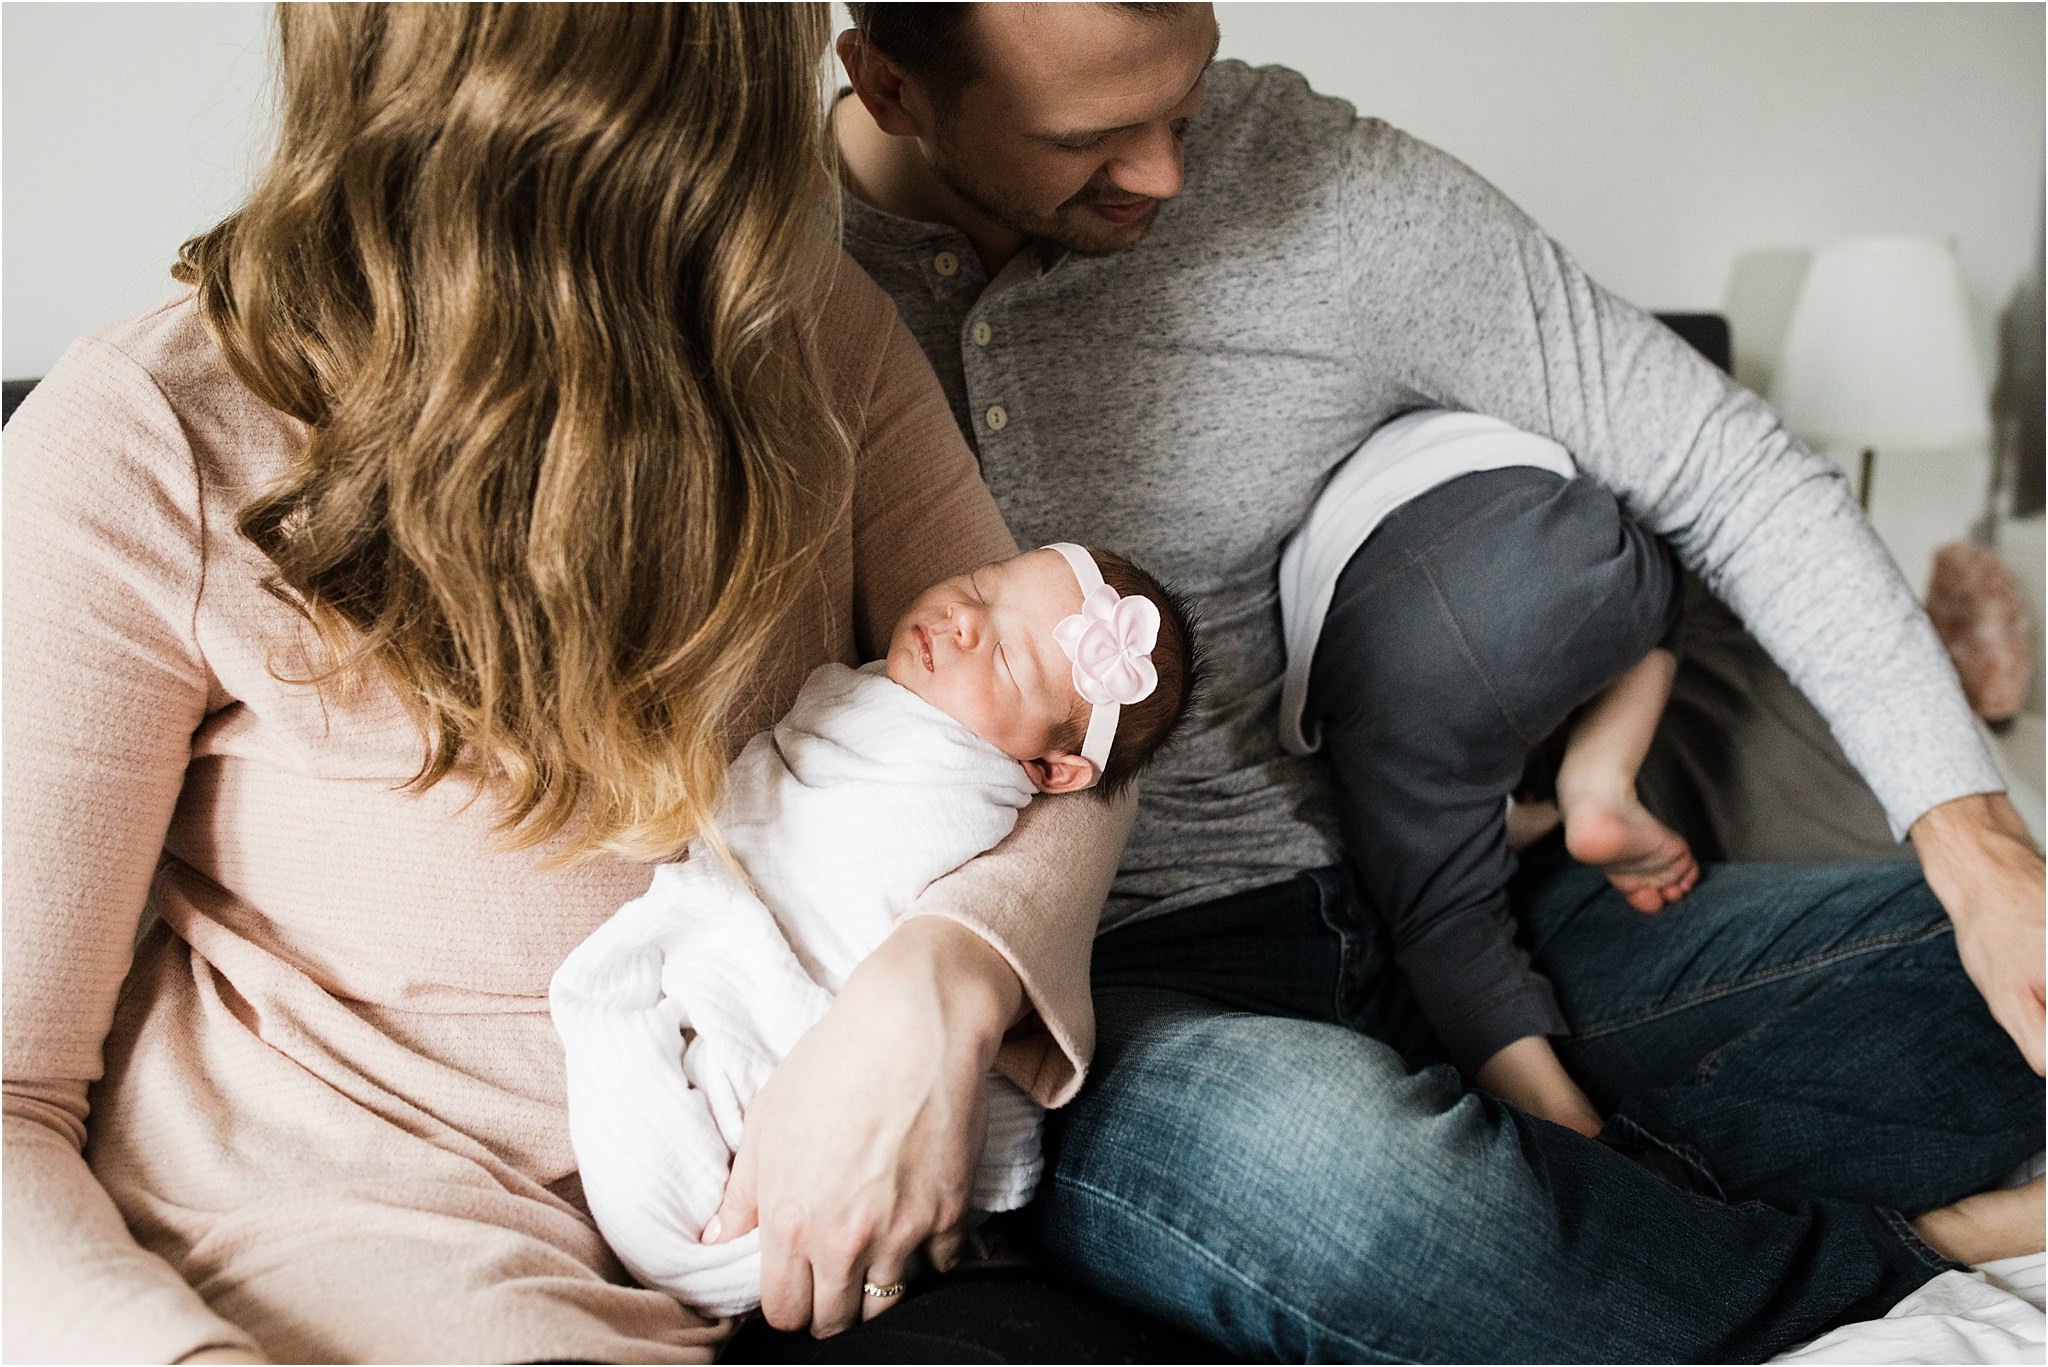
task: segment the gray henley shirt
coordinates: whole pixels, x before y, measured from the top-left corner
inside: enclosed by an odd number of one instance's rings
[[[1103,928],[1284,879],[1341,857],[1331,784],[1320,757],[1284,753],[1275,726],[1285,659],[1276,592],[1279,554],[1335,466],[1388,418],[1426,404],[1485,413],[1557,440],[1729,604],[1817,707],[1900,831],[1938,802],[2003,787],[1924,612],[1852,500],[1837,468],[1797,444],[1758,397],[1736,386],[1652,318],[1597,286],[1554,241],[1467,166],[1338,100],[1314,93],[1294,71],[1223,61],[1211,68],[1207,101],[1186,132],[1186,186],[1132,249],[1093,260],[1036,243],[990,280],[965,236],[949,227],[894,218],[844,196],[845,247],[889,294],[934,367],[1000,508],[1023,545],[1065,540],[1099,544],[1130,556],[1196,600],[1213,664],[1207,706],[1144,776],[1138,818],[1103,916]]]

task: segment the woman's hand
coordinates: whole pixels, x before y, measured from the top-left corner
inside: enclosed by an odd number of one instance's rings
[[[1024,1007],[1021,983],[1006,961],[975,933],[952,921],[930,916],[908,919],[850,975],[831,1011],[801,1039],[753,1100],[722,1204],[703,1234],[706,1242],[723,1242],[758,1226],[762,1235],[762,1307],[771,1326],[829,1336],[888,1308],[895,1300],[864,1295],[863,1281],[886,1287],[903,1280],[920,1245],[942,1271],[958,1259],[964,1213],[987,1124],[984,1080],[1004,1033]]]

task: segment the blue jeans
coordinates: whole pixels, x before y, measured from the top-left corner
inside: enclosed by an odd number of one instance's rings
[[[1052,1120],[1039,1235],[1055,1268],[1256,1361],[1757,1361],[1846,1320],[1875,1317],[1948,1264],[1914,1237],[1904,1218],[1993,1182],[2039,1147],[2043,1092],[1960,969],[1945,916],[1912,864],[1715,866],[1686,900],[1652,918],[1632,911],[1596,871],[1568,864],[1523,873],[1512,899],[1533,963],[1550,978],[1573,1032],[1559,1052],[1619,1135],[1676,1158],[1719,1199],[1680,1188],[1619,1151],[1464,1089],[1416,1009],[1376,919],[1362,913],[1351,874],[1336,867],[1101,936],[1094,968],[1099,1043],[1088,1087]]]

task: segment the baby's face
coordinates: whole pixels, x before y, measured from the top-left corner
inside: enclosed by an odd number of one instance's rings
[[[1081,704],[1072,684],[1072,665],[1052,636],[1054,625],[1080,609],[1082,594],[1074,573],[1058,552],[1040,549],[988,565],[933,586],[917,598],[894,628],[887,658],[887,676],[1022,762],[1047,753],[1054,732]]]

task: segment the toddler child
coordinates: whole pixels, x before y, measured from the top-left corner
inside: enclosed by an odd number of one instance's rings
[[[1677,570],[1669,550],[1577,470],[1561,445],[1476,414],[1421,409],[1382,426],[1337,471],[1281,560],[1281,597],[1289,660],[1280,709],[1282,745],[1300,754],[1322,745],[1330,752],[1346,849],[1364,902],[1387,925],[1395,956],[1435,1037],[1470,1080],[1532,1113],[1591,1135],[1603,1128],[1599,1113],[1566,1072],[1550,1039],[1570,1033],[1549,986],[1518,942],[1505,891],[1516,848],[1541,831],[1539,809],[1511,801],[1531,748],[1571,721],[1548,815],[1576,859],[1599,866],[1631,906],[1647,914],[1687,894],[1700,875],[1689,845],[1642,807],[1634,787],[1676,672]]]
[[[1179,599],[1120,557],[1063,542],[976,569],[927,589],[896,623],[885,658],[856,670],[830,663],[814,671],[776,727],[752,738],[732,765],[714,827],[730,861],[706,835],[692,841],[686,861],[657,868],[650,887],[571,953],[551,981],[550,1006],[565,1050],[571,1135],[589,1208],[605,1237],[636,1278],[716,1315],[742,1313],[760,1302],[759,1232],[711,1246],[698,1237],[720,1203],[749,1100],[926,885],[1001,841],[1035,793],[1120,793],[1175,730],[1193,693],[1197,666],[1191,622]],[[977,1210],[1012,1209],[1028,1200],[1040,1171],[1040,1111],[1017,1087],[990,1074],[988,1136],[971,1197]]]

